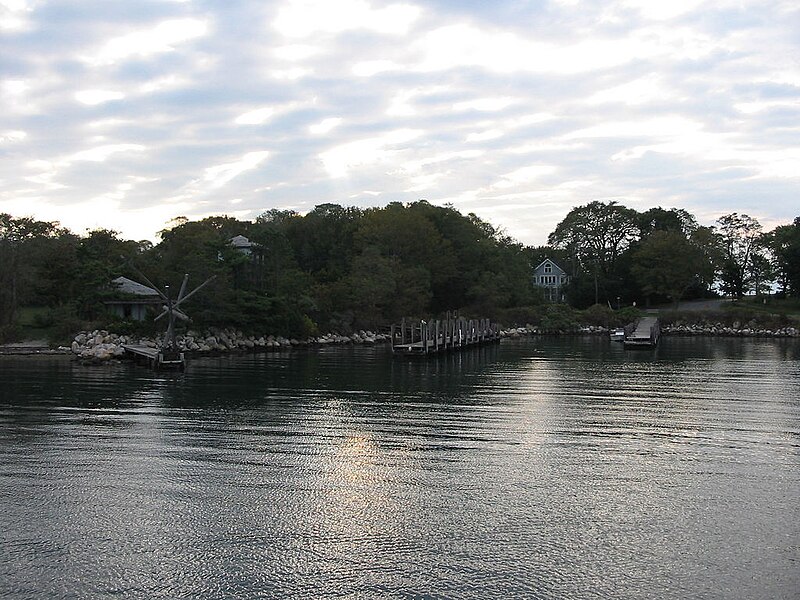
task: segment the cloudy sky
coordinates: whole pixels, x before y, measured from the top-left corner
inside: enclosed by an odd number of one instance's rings
[[[251,220],[270,207],[306,211],[325,201],[363,207],[423,199],[477,214],[526,244],[540,244],[572,207],[594,200],[616,200],[639,211],[655,206],[687,208],[705,225],[734,210],[758,218],[767,230],[800,215],[800,3],[795,0],[627,0],[588,2],[577,0],[297,0],[0,0],[0,212],[59,221],[77,233],[99,227],[115,229],[127,238],[150,239],[173,218],[225,214]]]

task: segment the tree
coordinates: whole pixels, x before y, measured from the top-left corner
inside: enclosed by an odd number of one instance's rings
[[[574,257],[574,264],[581,269],[573,272],[573,277],[579,277],[580,271],[590,274],[594,282],[595,304],[599,301],[600,289],[614,273],[615,266],[618,258],[640,234],[638,212],[612,202],[605,203],[594,200],[587,205],[573,208],[548,237],[548,243],[556,248],[566,250],[570,256]]]
[[[356,254],[354,240],[354,236],[360,224],[362,213],[360,209],[352,207],[346,208],[336,204],[320,204],[302,218],[288,218],[286,224],[288,237],[294,249],[294,254],[301,269],[312,274],[319,281],[329,282],[338,280],[347,275],[351,261]]]
[[[656,231],[677,231],[683,233],[686,238],[699,228],[699,226],[694,216],[686,210],[673,208],[668,210],[660,207],[656,207],[641,213],[638,217],[639,228],[641,233],[641,237],[644,238]]]
[[[702,249],[688,239],[678,230],[663,230],[653,232],[645,238],[634,252],[632,272],[638,280],[645,294],[652,295],[663,295],[677,305],[690,287],[698,282],[709,278],[709,272],[713,272],[713,268]]]
[[[770,286],[775,280],[775,276],[772,264],[763,252],[757,250],[752,253],[747,272],[747,281],[756,296],[760,296],[763,291],[769,292]]]
[[[757,248],[762,231],[762,227],[757,220],[745,214],[740,215],[736,212],[722,216],[717,220],[724,254],[721,274],[723,291],[733,295],[737,298],[741,298],[744,294],[747,280],[748,270],[752,253]]]
[[[762,244],[772,253],[775,276],[784,294],[800,295],[800,217],[796,217],[792,224],[779,226],[763,237]]]
[[[35,239],[52,237],[59,232],[57,223],[37,221],[31,217],[15,218],[5,213],[0,213],[0,272],[0,335],[14,323],[20,300],[30,293],[35,279],[35,264],[29,251]]]

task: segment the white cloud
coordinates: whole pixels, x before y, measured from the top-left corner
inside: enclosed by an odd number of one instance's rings
[[[268,151],[257,151],[247,153],[240,160],[206,168],[204,172],[203,181],[213,189],[217,189],[225,185],[246,171],[254,169],[267,159],[270,154]]]
[[[11,142],[18,142],[24,140],[27,136],[27,132],[20,130],[7,130],[9,131],[0,132],[0,143]]]
[[[309,126],[309,132],[313,134],[324,134],[328,133],[338,126],[342,123],[342,118],[336,117],[327,118],[316,124]]]
[[[327,0],[295,0],[290,2],[279,11],[273,25],[283,36],[301,38],[320,33],[338,33],[349,30],[366,29],[381,33],[398,35],[405,34],[416,19],[420,11],[416,6],[404,4],[391,4],[381,8],[373,8],[368,2],[361,0],[338,0],[334,2]]]
[[[461,102],[454,104],[453,109],[456,111],[466,111],[471,110],[483,112],[493,112],[500,111],[514,103],[516,99],[504,97],[498,98],[480,98]]]
[[[191,82],[187,79],[173,74],[153,79],[139,86],[138,91],[143,94],[148,94],[158,92],[167,89],[172,89],[182,87],[187,85]]]
[[[103,162],[108,159],[111,155],[124,152],[139,152],[145,150],[145,146],[137,144],[111,144],[97,147],[78,152],[67,157],[64,162],[70,163],[78,161]]]
[[[662,117],[635,119],[624,121],[609,121],[571,132],[563,136],[563,140],[569,140],[593,138],[659,137],[673,137],[677,136],[688,137],[702,129],[703,123],[679,116]]]
[[[521,168],[503,175],[500,181],[494,184],[491,188],[498,189],[505,189],[530,183],[554,172],[556,168],[550,165],[534,165]]]
[[[795,99],[793,100],[781,100],[761,101],[743,102],[735,104],[734,107],[739,111],[746,114],[753,114],[768,111],[774,109],[800,109],[800,99]]]
[[[424,133],[420,130],[402,129],[388,132],[380,136],[347,143],[333,148],[319,155],[325,168],[331,176],[337,178],[346,176],[353,168],[385,161],[402,147],[406,143],[419,137]]]
[[[355,64],[352,69],[353,74],[359,77],[370,77],[380,73],[402,69],[402,67],[393,61],[385,60],[373,60],[369,61],[363,61]]]
[[[474,150],[466,150],[436,154],[411,161],[407,161],[401,164],[403,170],[412,173],[418,172],[425,167],[453,161],[464,160],[478,158],[484,155],[486,151],[473,149]]]
[[[670,0],[669,2],[648,0],[625,0],[621,3],[621,6],[638,10],[643,17],[650,20],[662,21],[671,20],[687,13],[696,11],[703,6],[708,4],[708,0]]]
[[[615,87],[603,89],[588,97],[587,102],[591,104],[618,103],[630,105],[639,105],[657,101],[663,102],[675,100],[675,92],[667,89],[661,84],[661,78],[654,73]]]
[[[414,69],[424,71],[445,71],[461,66],[474,66],[498,73],[531,72],[574,74],[618,67],[632,62],[660,58],[672,61],[682,59],[697,59],[708,55],[723,44],[688,28],[654,27],[614,38],[588,37],[578,42],[559,43],[531,41],[505,31],[482,29],[467,24],[457,24],[438,28],[424,35],[414,46],[422,59],[413,65]]]
[[[323,52],[320,48],[315,46],[302,44],[295,44],[277,47],[273,50],[273,54],[279,59],[293,62],[306,60]]]
[[[503,136],[504,132],[499,129],[489,129],[483,131],[474,133],[470,133],[466,138],[466,142],[478,142],[491,140],[496,139]]]
[[[92,89],[88,90],[82,90],[75,93],[76,100],[81,103],[92,106],[104,103],[109,101],[118,100],[124,98],[125,96],[122,92],[107,90],[101,90]]]
[[[232,208],[264,209],[279,201],[307,211],[315,202],[353,200],[363,205],[428,197],[434,202],[455,201],[537,241],[573,206],[597,198],[618,198],[637,209],[649,203],[685,207],[699,215],[737,210],[775,219],[793,210],[800,188],[796,117],[800,104],[798,3],[787,0],[720,0],[653,3],[642,0],[614,0],[600,5],[574,0],[480,3],[416,3],[411,0],[325,0],[238,4],[234,11],[219,3],[157,2],[131,20],[117,12],[112,23],[87,8],[57,23],[45,23],[42,0],[0,0],[0,20],[13,16],[28,30],[1,31],[9,67],[0,78],[0,142],[5,153],[0,165],[0,206],[26,197],[47,211],[57,204],[89,211],[112,205],[106,225],[118,228],[132,205],[168,204],[167,216],[212,214]],[[145,186],[118,177],[120,168],[159,181]],[[151,232],[166,221],[154,210]],[[250,151],[275,146],[269,155]]]
[[[309,69],[297,67],[295,68],[278,70],[274,70],[270,73],[274,78],[284,80],[295,80],[300,79],[309,75],[313,72]]]
[[[268,120],[274,115],[275,111],[272,107],[263,107],[261,108],[252,110],[242,114],[237,117],[234,122],[237,124],[242,124],[257,125],[262,124]]]
[[[15,31],[21,31],[29,28],[28,14],[33,10],[30,3],[25,0],[0,0],[0,30]]]
[[[113,64],[131,57],[148,57],[155,54],[173,51],[176,45],[205,35],[208,30],[207,22],[196,19],[178,19],[164,21],[152,28],[134,32],[114,38],[105,43],[99,50],[84,58],[85,61],[95,65],[106,65]]]

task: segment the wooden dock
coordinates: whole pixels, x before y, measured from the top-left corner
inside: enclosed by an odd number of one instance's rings
[[[659,318],[652,316],[643,317],[637,322],[633,331],[625,334],[624,345],[627,348],[650,348],[654,347],[658,344],[660,337],[660,327]]]
[[[123,345],[125,352],[133,357],[137,362],[144,362],[151,368],[155,370],[169,369],[178,370],[185,370],[185,360],[184,353],[179,351],[171,352],[167,350],[140,345]]]
[[[416,356],[427,356],[500,341],[500,327],[496,323],[492,323],[487,319],[467,319],[448,315],[446,319],[428,321],[408,322],[404,319],[400,325],[392,325],[391,329],[392,351],[394,355],[411,357]]]

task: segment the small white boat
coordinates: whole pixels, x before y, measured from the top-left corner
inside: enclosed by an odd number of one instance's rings
[[[624,342],[625,338],[625,328],[618,328],[610,331],[610,337],[611,341]]]

